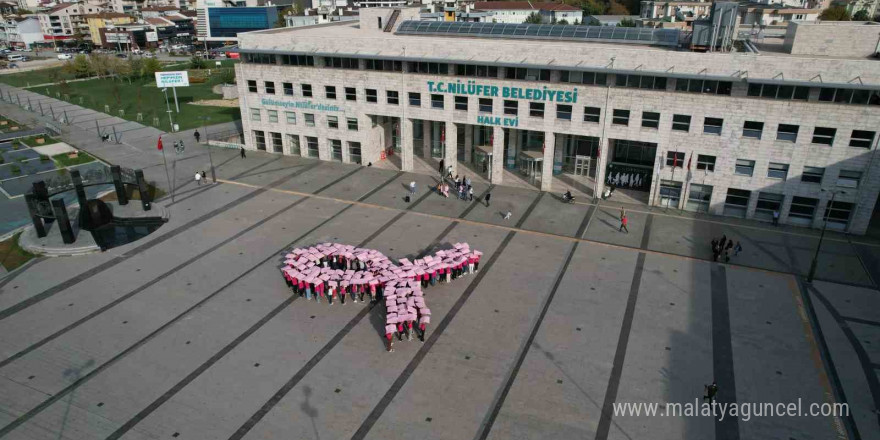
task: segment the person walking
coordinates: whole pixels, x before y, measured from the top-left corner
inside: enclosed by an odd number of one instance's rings
[[[773,226],[778,226],[779,219],[779,215],[780,215],[778,210],[774,210],[772,214],[773,218],[772,222]]]
[[[415,195],[416,191],[416,183],[415,181],[411,181],[409,185],[409,190],[411,195]]]
[[[509,220],[511,218],[512,214],[512,212],[511,211],[507,211],[503,218],[506,220]]]
[[[469,200],[468,201],[472,202],[474,199],[473,187],[470,187],[468,191]]]
[[[195,180],[197,184],[198,185],[202,184],[201,183],[202,176],[200,172],[196,172],[195,175]]]
[[[711,244],[713,256],[713,261],[717,262],[719,254],[719,247],[718,240],[716,239],[712,239]]]
[[[726,248],[724,250],[725,262],[729,262],[730,258],[730,254],[734,246],[733,241],[734,240],[728,240]]]
[[[485,206],[489,208],[490,204],[491,193],[487,192],[484,198],[485,200]]]
[[[625,213],[623,213],[620,221],[621,223],[619,228],[619,232],[625,230],[628,235],[628,226],[627,228],[628,223],[628,219]]]
[[[242,159],[246,158],[246,153],[244,148],[242,146],[240,149],[240,156]]]
[[[726,234],[724,234],[721,239],[719,243],[719,244],[722,249],[726,246],[727,240]]]
[[[203,169],[201,172],[201,178],[207,185],[206,174],[206,173]]]
[[[736,256],[742,251],[742,247],[739,241],[737,241],[737,242],[733,249],[734,249],[734,256]]]
[[[718,391],[718,387],[715,381],[710,384],[704,386],[706,394],[704,396],[704,401],[709,399],[710,404],[715,404],[715,397]]]
[[[453,168],[450,164],[448,167],[447,165],[447,173],[446,178],[450,180],[452,180],[453,174]]]
[[[198,130],[194,131],[193,135],[197,143],[200,143],[200,136],[201,136]]]
[[[439,163],[439,170],[438,168],[439,173],[441,176],[442,179],[445,168],[446,170],[445,164],[445,160],[441,158],[440,162]]]

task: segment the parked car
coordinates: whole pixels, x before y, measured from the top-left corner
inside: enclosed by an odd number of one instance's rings
[[[129,56],[124,53],[117,53],[116,56],[118,58],[124,58],[122,59],[129,58],[127,57]]]
[[[7,68],[11,69],[18,68],[20,67],[15,63],[9,63],[7,66]]]
[[[17,54],[11,54],[7,56],[7,60],[11,62],[20,61],[25,61],[24,56]]]
[[[148,52],[146,52],[142,54],[143,59],[144,58],[156,58],[156,56],[154,53]]]
[[[70,60],[73,58],[72,55],[66,53],[62,53],[57,55],[57,59],[60,60]]]

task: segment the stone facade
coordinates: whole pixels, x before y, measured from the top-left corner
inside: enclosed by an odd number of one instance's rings
[[[788,26],[783,47],[788,52],[795,55],[810,55],[863,58],[872,56],[878,52],[878,41],[880,41],[880,24],[869,22],[841,22],[803,23],[792,23]]]

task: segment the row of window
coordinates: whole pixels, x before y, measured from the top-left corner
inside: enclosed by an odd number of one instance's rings
[[[267,122],[274,123],[280,122],[279,115],[283,113],[285,123],[289,125],[297,125],[297,116],[296,112],[288,111],[279,112],[278,110],[266,110],[267,118]],[[346,117],[346,126],[349,131],[358,131],[359,128],[358,119],[354,117]],[[339,129],[339,116],[327,115],[327,124],[329,129]],[[303,117],[305,125],[313,128],[316,124],[315,114],[311,113],[303,113]],[[250,120],[257,122],[262,121],[262,110],[258,108],[250,108]]]
[[[303,149],[301,143],[300,136],[295,134],[286,134],[289,155],[299,155],[304,157],[319,158],[318,137],[302,136],[305,140],[305,148]],[[258,150],[275,152],[276,153],[284,153],[284,144],[282,134],[277,132],[269,132],[268,141],[267,140],[266,132],[259,130],[254,130],[253,133],[255,142],[255,146]],[[346,143],[348,156],[348,163],[361,164],[361,146],[360,142],[352,141]],[[341,140],[335,139],[328,139],[330,150],[330,160],[343,162],[343,144]],[[270,151],[267,147],[271,147]]]
[[[459,76],[551,82],[551,69],[517,68],[509,67],[502,70],[498,67],[478,64],[451,64],[444,63],[424,62],[407,62],[407,71],[414,73],[446,75],[451,74]],[[818,98],[819,102],[866,105],[880,105],[880,90],[858,90],[827,87],[818,87],[820,92]],[[771,84],[749,83],[746,96],[771,99],[808,101],[810,87]],[[680,92],[725,95],[730,95],[734,82],[703,79],[692,79],[676,78],[674,90]],[[615,87],[622,87],[659,90],[666,90],[670,78],[656,75],[633,75],[617,74],[614,83]],[[560,70],[558,82],[602,86],[607,85],[607,74],[598,72],[585,72]],[[365,70],[404,72],[404,62],[395,60],[373,59],[363,59]],[[325,68],[360,69],[360,59],[343,57],[323,57]],[[304,55],[280,55],[282,65],[315,66],[315,57]],[[243,54],[245,62],[260,64],[276,64],[276,54],[247,53]]]
[[[852,130],[849,146],[870,149],[873,144],[876,132],[865,130]],[[837,129],[826,127],[814,127],[811,143],[829,145],[833,145]],[[778,124],[776,140],[787,142],[796,142],[801,127],[791,124]],[[756,121],[744,121],[742,135],[747,138],[763,139],[764,122]],[[704,117],[702,133],[720,135],[723,129],[724,119],[715,117]],[[672,122],[671,130],[689,132],[692,117],[688,115],[674,114]],[[641,127],[659,129],[660,113],[656,112],[642,111]],[[624,109],[613,109],[612,124],[629,126],[632,111]],[[600,123],[601,108],[585,106],[583,118],[584,122]],[[572,121],[573,106],[565,104],[556,104],[556,119]],[[519,102],[514,100],[503,100],[503,115],[518,116],[519,110]],[[545,118],[545,103],[529,102],[529,117]],[[494,112],[494,100],[490,98],[478,98],[478,112],[490,114]],[[430,94],[430,107],[434,109],[445,109],[445,94]],[[454,110],[469,111],[469,96],[454,96]],[[399,92],[388,90],[386,94],[386,102],[391,105],[399,105],[400,101]],[[366,102],[378,103],[379,93],[377,89],[365,89]],[[353,87],[343,87],[346,101],[357,101],[357,90]],[[409,92],[409,106],[421,107],[421,93]],[[324,95],[327,99],[337,99],[337,86],[325,86]],[[265,94],[276,94],[276,89],[274,81],[264,81]],[[282,87],[284,95],[292,96],[294,92],[293,83],[283,82]],[[314,93],[310,84],[301,84],[302,96],[313,97]],[[248,80],[249,92],[258,93],[258,86],[256,80]]]

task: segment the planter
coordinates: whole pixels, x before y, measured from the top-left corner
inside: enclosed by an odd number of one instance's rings
[[[35,141],[38,144],[43,144],[45,143],[45,139],[43,138],[36,138]]]

